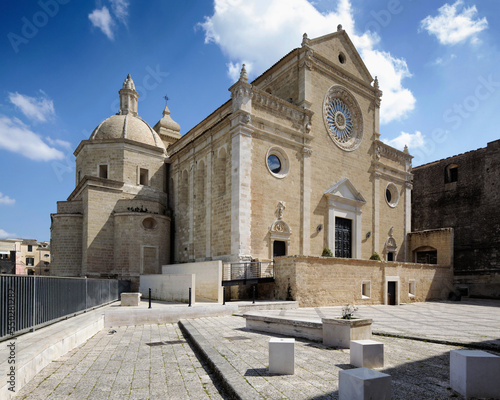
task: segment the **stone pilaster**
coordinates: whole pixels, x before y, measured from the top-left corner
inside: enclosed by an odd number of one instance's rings
[[[302,166],[303,170],[302,205],[302,247],[300,250],[302,255],[310,255],[310,234],[311,224],[310,220],[311,204],[311,160],[312,150],[309,148],[303,148],[302,152],[303,156],[303,161]]]
[[[190,163],[189,176],[189,192],[188,196],[189,202],[188,212],[189,224],[189,257],[191,260],[195,260],[194,239],[194,214],[195,202],[194,198],[195,194],[195,177],[196,169],[194,160]],[[194,148],[193,151],[194,154]]]
[[[206,257],[209,258],[211,257],[211,242],[212,226],[211,222],[212,208],[212,192],[211,194],[212,186],[212,151],[208,151],[206,160],[206,164],[207,182],[205,190],[206,191],[205,195],[206,213],[205,221],[206,231]]]
[[[312,102],[312,91],[313,87],[311,82],[312,68],[312,62],[313,50],[309,46],[310,39],[308,39],[305,33],[303,37],[302,47],[300,55],[299,68],[299,88],[298,105],[305,109],[310,109]]]
[[[246,73],[245,66],[243,66],[239,80],[229,89],[231,92],[233,113],[231,117],[231,239],[231,259],[237,261],[251,258],[251,185],[252,155],[252,139],[251,135],[253,132],[251,116],[253,92]]]
[[[372,255],[375,251],[380,253],[379,245],[380,245],[379,241],[380,211],[380,194],[381,190],[380,183],[380,174],[375,172],[373,176],[373,212],[372,233],[371,237],[372,241]]]

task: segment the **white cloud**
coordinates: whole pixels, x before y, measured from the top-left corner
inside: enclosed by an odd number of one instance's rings
[[[114,40],[114,31],[117,25],[107,6],[104,6],[100,9],[96,9],[88,16],[93,25],[101,30],[110,40]],[[112,12],[118,21],[127,26],[128,11],[129,5],[129,0],[109,0]]]
[[[405,145],[408,146],[410,153],[414,150],[425,146],[425,139],[420,131],[417,131],[413,134],[403,132],[397,137],[391,140],[383,139],[382,141],[387,144],[395,148],[400,150],[404,150]]]
[[[118,19],[121,22],[126,25],[127,23],[128,12],[129,2],[128,0],[110,0],[113,13]]]
[[[477,19],[477,9],[475,5],[470,7],[465,7],[463,0],[457,0],[453,5],[446,4],[438,9],[438,15],[434,17],[428,16],[421,21],[421,28],[427,30],[428,33],[436,36],[441,44],[446,45],[452,45],[460,43],[470,39],[473,44],[479,41],[477,34],[488,27],[488,23],[486,18]]]
[[[228,59],[228,74],[233,81],[238,79],[242,62],[246,64],[248,74],[254,76],[263,72],[291,50],[301,45],[303,32],[307,33],[310,39],[336,31],[337,24],[341,23],[357,48],[371,73],[379,78],[380,86],[384,93],[381,109],[381,122],[385,123],[401,118],[415,107],[415,99],[411,91],[403,87],[403,79],[411,76],[405,60],[397,58],[388,53],[375,48],[379,41],[379,37],[371,32],[357,33],[350,0],[338,0],[336,10],[326,13],[319,12],[312,3],[306,0],[287,0],[285,8],[282,0],[215,0],[214,14],[198,25],[205,31],[205,43],[214,43],[219,46]]]
[[[53,139],[49,137],[46,137],[47,142],[51,145],[53,146],[57,146],[65,148],[69,150],[72,146],[71,143],[68,142],[60,139]]]
[[[413,110],[416,102],[415,98],[410,90],[403,87],[403,79],[412,76],[404,59],[400,59],[393,57],[390,53],[372,49],[366,49],[362,51],[362,57],[370,70],[378,77],[380,85],[383,95],[381,104],[380,121],[383,124],[403,118],[409,112]]]
[[[64,159],[64,154],[60,151],[46,144],[37,134],[30,130],[30,128],[17,118],[11,118],[0,115],[0,149],[5,149],[12,152],[20,154],[32,160],[39,161],[46,161]]]
[[[93,25],[101,30],[110,40],[114,40],[114,35],[113,28],[115,25],[115,21],[113,20],[107,7],[103,6],[104,7],[100,9],[96,9],[90,14],[88,16]]]
[[[16,201],[8,196],[7,195],[3,195],[0,191],[0,205],[14,205]]]
[[[0,238],[13,238],[17,237],[17,234],[13,233],[9,233],[4,230],[0,228]]]
[[[440,66],[449,64],[453,60],[457,57],[455,54],[450,54],[449,56],[445,57],[439,57],[431,64],[433,65]]]
[[[46,122],[55,115],[55,111],[53,101],[46,97],[45,93],[41,91],[42,95],[37,98],[24,95],[17,93],[9,93],[9,98],[10,102],[19,108],[26,117],[38,122]]]

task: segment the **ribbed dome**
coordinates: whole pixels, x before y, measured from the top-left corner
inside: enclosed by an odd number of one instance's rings
[[[118,139],[124,138],[131,140],[153,146],[156,146],[165,149],[166,148],[156,132],[143,120],[130,114],[124,115],[114,115],[103,121],[93,132],[89,140]]]
[[[122,88],[119,92],[120,98],[120,108],[119,113],[110,117],[102,122],[93,132],[89,140],[122,139],[127,139],[141,143],[161,148],[165,150],[165,145],[156,132],[143,120],[137,115],[137,104],[138,96],[134,83],[129,73],[123,84]]]

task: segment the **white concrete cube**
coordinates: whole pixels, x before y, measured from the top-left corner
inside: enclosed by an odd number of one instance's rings
[[[138,306],[140,302],[141,293],[122,293],[121,296],[121,306]]]
[[[269,341],[269,372],[275,374],[294,374],[294,349],[295,339],[291,338],[271,338]]]
[[[383,373],[366,368],[355,368],[357,369],[343,370],[339,372],[339,400],[367,400],[371,399],[384,400],[391,400],[391,376]]]
[[[452,389],[465,397],[494,398],[500,398],[500,357],[480,350],[452,350],[450,353],[450,385]]]
[[[384,365],[384,348],[383,343],[371,340],[354,340],[350,342],[350,364],[357,367],[376,368],[382,368]]]

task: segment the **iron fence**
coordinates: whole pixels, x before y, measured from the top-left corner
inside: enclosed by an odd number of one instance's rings
[[[249,284],[274,280],[274,261],[269,261],[250,262],[228,263],[223,265],[223,280],[222,284],[225,286],[235,284]]]
[[[12,336],[33,330],[61,319],[119,299],[120,286],[118,280],[106,279],[71,278],[36,276],[0,275],[0,341]]]

